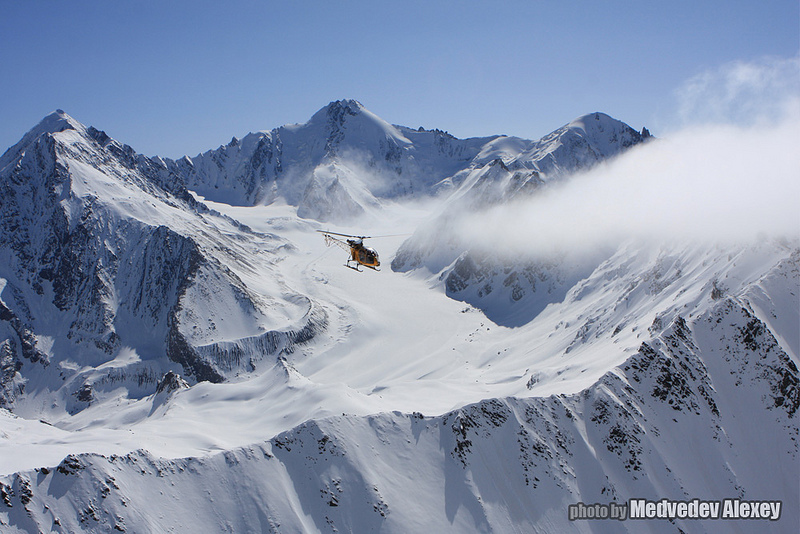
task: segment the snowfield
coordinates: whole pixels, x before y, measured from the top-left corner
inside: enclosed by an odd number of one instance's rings
[[[528,199],[639,144],[658,142],[603,114],[585,115],[536,142],[502,137],[458,140],[448,134],[389,125],[354,101],[337,101],[304,123],[249,135],[217,150],[177,161],[148,158],[59,112],[49,116],[0,159],[0,528],[4,532],[752,532],[795,532],[799,523],[800,477],[798,414],[800,403],[800,227],[754,240],[652,239],[637,233],[580,250],[525,251],[501,238],[489,248],[452,229],[453,221],[470,220],[470,228],[497,224],[487,213]],[[631,499],[783,501],[780,520],[568,520],[568,506],[578,503],[626,504]],[[381,257],[381,271],[346,269],[347,252],[326,245],[319,230],[366,235]],[[510,220],[505,230],[527,235]]]

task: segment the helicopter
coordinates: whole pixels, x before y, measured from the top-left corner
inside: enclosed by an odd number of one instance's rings
[[[327,246],[334,244],[350,252],[350,257],[346,262],[345,266],[357,271],[362,272],[359,267],[362,266],[377,271],[380,264],[378,253],[373,249],[364,245],[362,240],[371,238],[368,236],[357,236],[320,230],[316,230],[323,234]],[[340,239],[335,236],[343,237],[348,239]]]

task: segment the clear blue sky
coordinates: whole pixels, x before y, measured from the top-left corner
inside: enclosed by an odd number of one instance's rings
[[[797,0],[648,2],[639,0],[580,1],[381,1],[152,0],[125,1],[0,0],[0,152],[4,151],[49,112],[60,107],[84,124],[95,126],[146,155],[194,155],[251,132],[304,121],[333,99],[354,98],[390,123],[444,129],[460,138],[504,133],[534,139],[585,113],[601,110],[639,129],[646,125],[655,133],[671,119],[676,89],[693,76],[735,60],[749,61],[767,56],[795,58],[800,48],[800,4]]]

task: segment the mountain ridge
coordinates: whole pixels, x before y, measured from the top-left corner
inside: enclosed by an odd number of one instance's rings
[[[627,503],[626,495],[636,495],[655,501],[669,494],[678,500],[695,494],[714,500],[721,488],[742,499],[777,498],[763,479],[763,468],[779,478],[783,461],[797,457],[796,429],[767,447],[730,426],[735,416],[725,410],[723,397],[736,390],[719,388],[719,378],[756,384],[745,391],[756,402],[765,402],[786,421],[798,408],[797,386],[781,372],[792,372],[791,363],[769,338],[747,340],[744,334],[752,326],[752,315],[728,298],[691,325],[680,317],[666,328],[657,343],[643,343],[636,355],[579,394],[528,398],[489,399],[440,415],[384,413],[363,417],[341,415],[310,421],[263,442],[202,458],[158,459],[141,450],[122,456],[70,455],[57,466],[0,478],[0,486],[12,525],[45,527],[55,518],[68,529],[139,530],[159,516],[158,525],[201,530],[233,520],[238,530],[295,529],[318,531],[333,528],[358,531],[377,528],[400,532],[417,526],[466,531],[501,529],[510,533],[540,529],[545,514],[547,528],[567,529],[572,526],[563,510],[571,501]],[[723,367],[712,369],[696,358],[699,329],[728,336],[719,319],[728,317],[737,322],[736,351]],[[681,455],[686,426],[693,428],[695,440],[728,442],[731,450],[720,459],[716,450],[698,450],[690,462],[675,462],[675,455]],[[185,502],[200,492],[211,493],[216,504],[215,518],[194,509]],[[180,491],[166,491],[158,506],[151,506],[137,489],[144,479],[150,488],[177,486]],[[762,370],[747,370],[739,357],[756,346]],[[75,503],[60,499],[44,489],[72,483]],[[745,451],[778,459],[756,469],[740,456]],[[703,522],[702,532],[727,532],[733,522]],[[785,506],[780,524],[797,523],[797,510]],[[699,531],[697,521],[681,520],[676,524],[685,532]],[[677,525],[654,522],[646,528],[667,532]],[[642,532],[638,522],[614,524],[630,532]],[[232,495],[228,486],[234,479],[248,491]],[[766,532],[788,531],[773,523],[763,523]],[[758,419],[758,427],[773,433],[768,419]],[[524,506],[512,512],[502,502],[519,502]],[[647,385],[642,392],[630,387],[635,384]],[[263,484],[262,480],[280,480],[278,484]],[[412,484],[415,492],[403,491]]]
[[[611,137],[622,131],[621,139],[604,140],[595,151],[591,144],[601,138],[602,126],[590,140],[580,133],[566,135],[577,129],[579,118],[550,135],[557,144],[569,137],[574,145],[576,138],[582,140],[591,154],[579,162],[558,164],[563,156],[546,153],[548,147],[537,142],[499,136],[458,139],[440,130],[423,130],[391,125],[354,100],[333,101],[314,114],[308,122],[249,134],[217,149],[207,151],[193,158],[185,157],[169,164],[186,186],[208,199],[236,205],[269,204],[282,196],[289,204],[298,206],[300,216],[333,222],[345,222],[362,213],[370,206],[380,205],[380,200],[434,194],[445,184],[454,184],[472,168],[481,167],[498,158],[511,160],[520,168],[534,169],[544,174],[565,174],[613,155],[647,138],[606,115],[602,115],[604,124],[611,129]],[[329,189],[337,201],[327,202],[316,192]],[[491,145],[501,139],[506,139],[500,152]],[[546,161],[546,170],[538,169],[537,161]],[[338,202],[345,205],[345,209],[337,209]]]

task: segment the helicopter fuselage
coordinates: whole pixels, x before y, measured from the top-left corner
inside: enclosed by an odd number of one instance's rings
[[[349,250],[350,256],[345,265],[346,266],[355,270],[360,271],[359,266],[363,266],[377,271],[380,264],[378,253],[373,249],[364,245],[363,240],[369,238],[366,236],[356,236],[325,231],[318,230],[325,238],[326,245],[336,244],[345,250]],[[349,239],[340,239],[334,236],[344,237]]]
[[[369,247],[364,246],[362,241],[360,239],[356,240],[348,239],[347,242],[350,247],[351,258],[348,262],[353,261],[368,268],[377,269],[380,265],[379,257],[376,251]]]

